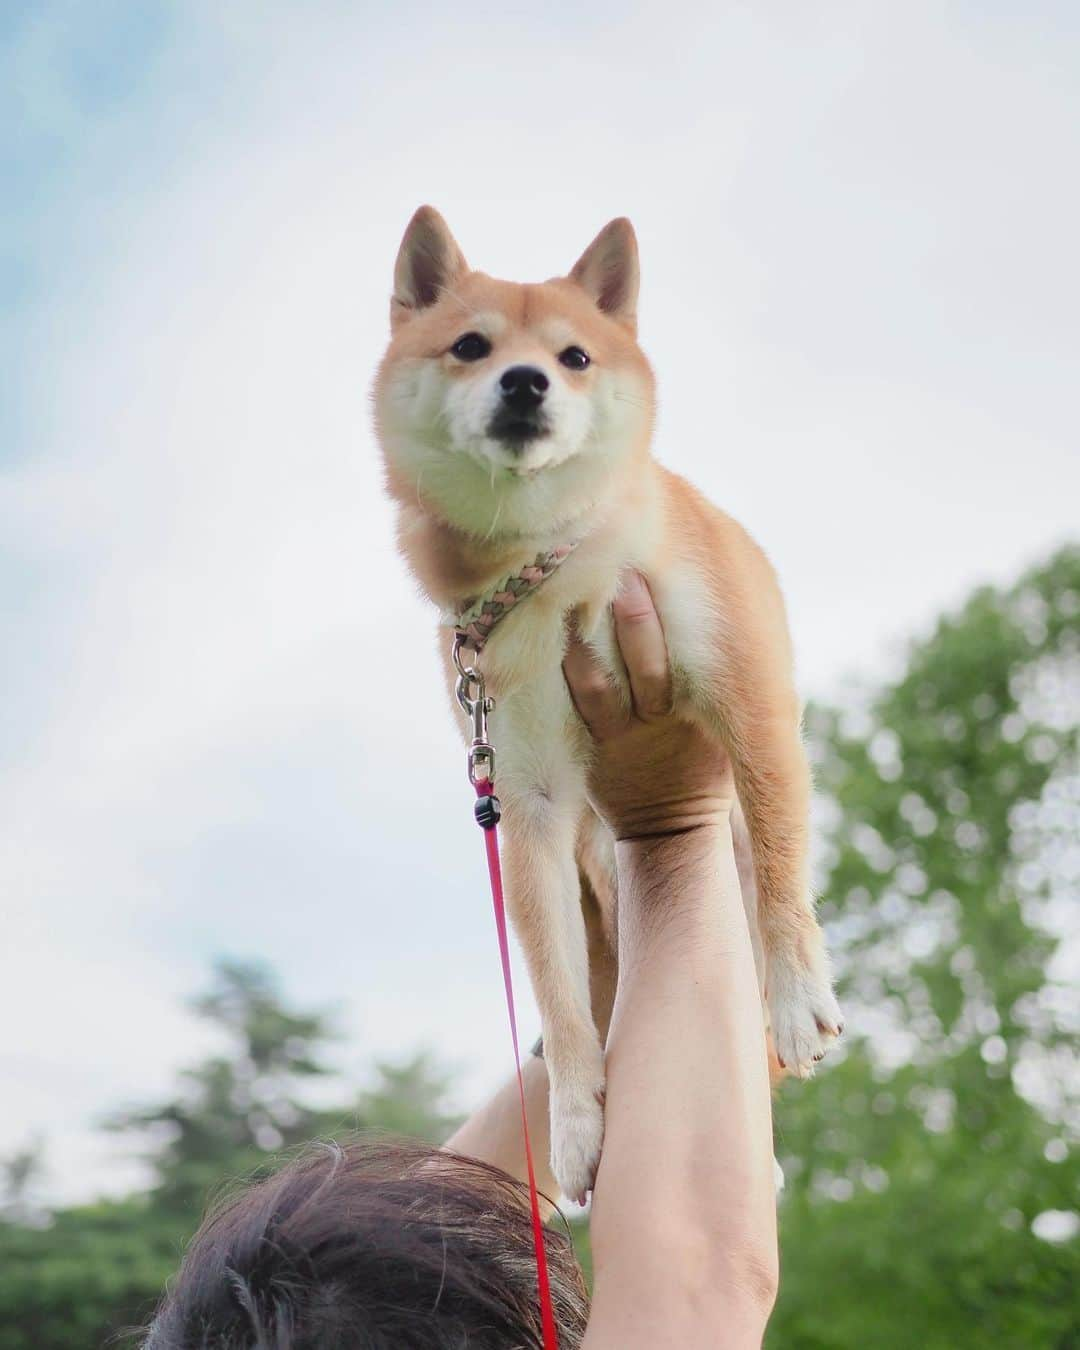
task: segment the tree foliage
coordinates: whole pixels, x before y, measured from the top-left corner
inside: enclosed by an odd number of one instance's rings
[[[325,1015],[289,1010],[271,974],[259,967],[226,962],[218,967],[211,988],[193,1004],[195,1011],[218,1027],[226,1040],[224,1051],[182,1074],[177,1094],[168,1101],[115,1114],[106,1127],[130,1138],[149,1164],[154,1183],[146,1194],[58,1212],[48,1223],[28,1224],[18,1206],[38,1162],[24,1150],[8,1161],[8,1221],[0,1223],[0,1350],[87,1350],[148,1317],[211,1196],[238,1178],[253,1178],[271,1170],[289,1150],[311,1139],[343,1136],[359,1129],[378,1129],[442,1140],[458,1121],[446,1108],[447,1081],[422,1054],[402,1064],[377,1066],[373,1087],[333,1108],[314,1104],[308,1087],[331,1074],[323,1058],[334,1034]]]
[[[783,1279],[769,1346],[829,1350],[873,1344],[879,1350],[1063,1347],[1080,1345],[1080,1261],[1076,1246],[1078,1080],[1075,941],[1080,855],[1080,550],[1070,547],[1007,591],[982,589],[911,651],[905,671],[855,712],[818,709],[809,722],[828,819],[823,914],[830,932],[851,1028],[842,1058],[808,1086],[792,1085],[777,1105],[778,1150],[790,1182],[781,1208]]]

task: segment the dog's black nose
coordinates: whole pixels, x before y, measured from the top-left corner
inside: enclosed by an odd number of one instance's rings
[[[534,409],[540,405],[549,386],[549,379],[539,368],[525,365],[517,365],[505,370],[500,378],[500,386],[504,402],[518,412]]]

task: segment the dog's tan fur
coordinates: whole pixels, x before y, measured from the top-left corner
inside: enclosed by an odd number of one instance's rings
[[[498,627],[482,655],[481,666],[497,705],[492,720],[504,821],[503,848],[508,900],[541,1010],[552,1089],[552,1155],[556,1176],[568,1195],[581,1196],[592,1183],[602,1140],[603,1053],[590,1005],[590,974],[580,900],[583,874],[613,934],[615,897],[612,839],[585,804],[588,741],[570,703],[560,667],[570,611],[617,684],[626,688],[608,612],[622,569],[633,566],[648,577],[669,647],[677,708],[728,749],[750,846],[740,868],[777,1055],[792,1071],[806,1075],[841,1026],[810,891],[807,860],[810,784],[783,602],[773,569],[747,532],[649,454],[656,393],[651,369],[636,340],[637,248],[630,222],[618,219],[605,228],[566,277],[534,285],[509,284],[470,270],[439,213],[424,206],[411,221],[399,252],[391,310],[392,336],[375,385],[376,417],[389,490],[397,503],[399,546],[424,590],[445,611],[453,612],[540,553],[570,539],[581,540],[570,559]],[[537,366],[550,380],[551,433],[523,450],[502,444],[486,430],[500,372],[519,362]],[[479,332],[493,344],[490,356],[466,364],[452,355],[451,347],[465,332]],[[588,370],[566,370],[557,354],[572,343],[590,354]],[[611,984],[598,969],[594,942],[593,989]]]

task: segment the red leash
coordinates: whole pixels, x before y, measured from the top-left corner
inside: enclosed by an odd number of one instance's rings
[[[495,818],[489,826],[482,823],[493,902],[520,1101],[538,1282],[544,1350],[557,1350],[558,1345],[537,1189],[528,1123],[513,992],[509,947],[497,833],[498,808],[496,803],[492,813]],[[498,801],[490,795],[491,782],[482,780],[476,784],[478,821],[482,808]]]
[[[494,751],[487,738],[487,715],[494,703],[485,696],[483,678],[474,668],[462,666],[460,638],[454,645],[454,662],[459,674],[457,698],[473,722],[473,736],[468,755],[468,775],[476,791],[475,816],[483,831],[518,1086],[527,1170],[544,1350],[558,1350],[558,1342],[528,1122],[512,981],[510,954],[497,832],[500,809],[498,799],[494,795]],[[476,697],[470,697],[470,684],[476,685]]]

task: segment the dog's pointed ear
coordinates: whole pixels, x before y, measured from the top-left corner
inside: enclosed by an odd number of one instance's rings
[[[639,288],[639,266],[636,236],[630,221],[623,216],[611,221],[602,229],[571,270],[570,275],[592,298],[600,310],[632,331],[636,330],[637,305]]]
[[[391,306],[391,324],[403,322],[413,314],[430,306],[468,270],[464,256],[440,213],[429,205],[420,206],[408,224],[399,249],[394,271],[394,288]]]

